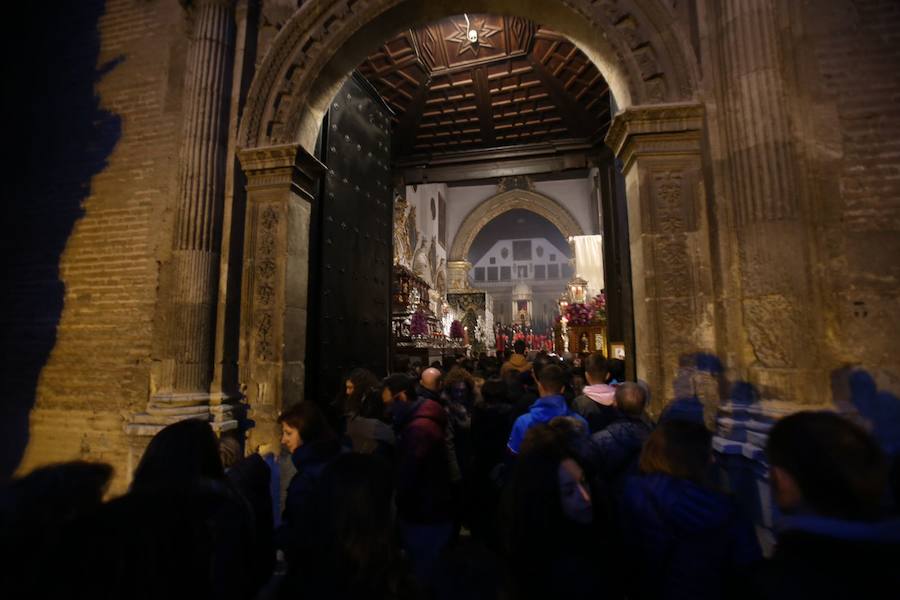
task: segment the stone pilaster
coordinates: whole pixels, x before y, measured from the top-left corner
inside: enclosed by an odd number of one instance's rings
[[[210,412],[214,315],[217,292],[226,149],[228,134],[228,96],[233,48],[234,21],[232,0],[196,0],[191,4],[193,32],[188,51],[185,79],[182,134],[171,258],[161,294],[161,318],[156,321],[162,343],[160,359],[151,376],[151,395],[146,412],[135,416],[127,428],[132,434],[151,434],[167,424],[185,418],[211,418],[220,430],[237,424],[227,416],[227,406]]]
[[[698,104],[635,106],[616,116],[605,141],[622,161],[626,186],[633,293],[637,376],[649,384],[653,393],[651,412],[656,413],[670,400],[684,395],[678,388],[685,367],[699,354],[715,350],[713,290],[709,230],[701,162],[703,108]],[[708,398],[711,404],[718,398]]]
[[[734,354],[740,359],[743,375],[760,388],[764,398],[819,403],[827,392],[825,376],[816,373],[821,347],[821,310],[815,299],[812,230],[805,206],[802,166],[791,121],[791,104],[783,71],[787,62],[782,45],[777,6],[771,1],[724,0],[716,5],[716,48],[722,74],[717,88],[724,145],[720,163],[731,216],[731,239],[736,242],[739,285],[739,317],[744,341]]]
[[[250,431],[250,447],[254,449],[265,443],[277,449],[280,435],[276,423],[277,416],[284,406],[301,401],[304,393],[309,269],[309,242],[311,207],[324,166],[297,144],[286,145],[239,151],[238,155],[247,180],[247,206],[242,289],[242,310],[240,342],[242,378],[255,427]]]

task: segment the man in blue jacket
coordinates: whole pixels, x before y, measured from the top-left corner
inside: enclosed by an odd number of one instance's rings
[[[582,416],[577,414],[570,410],[562,393],[565,383],[565,372],[557,365],[548,365],[542,369],[536,378],[538,387],[539,397],[531,406],[528,412],[518,417],[513,426],[507,446],[510,452],[516,456],[519,452],[520,446],[528,429],[535,425],[548,423],[551,419],[561,416],[573,417],[583,422],[587,431],[587,423]]]

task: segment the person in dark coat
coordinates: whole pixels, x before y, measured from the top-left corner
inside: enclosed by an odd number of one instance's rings
[[[887,486],[888,464],[877,442],[862,428],[833,413],[805,411],[781,419],[770,431],[766,451],[770,466],[770,479],[774,500],[783,514],[776,524],[777,541],[773,557],[766,565],[761,577],[763,597],[778,600],[804,597],[820,599],[875,598],[895,598],[900,588],[900,520],[885,517],[883,501]]]
[[[428,586],[438,557],[452,537],[453,527],[452,495],[446,439],[447,417],[445,410],[436,400],[416,394],[415,381],[403,374],[394,374],[384,379],[382,397],[392,416],[398,439],[396,458],[396,501],[403,543],[411,558],[416,576],[424,586]]]
[[[626,382],[616,387],[614,400],[616,411],[614,421],[602,430],[593,434],[587,447],[588,455],[587,459],[594,470],[612,489],[620,490],[625,476],[637,474],[637,466],[642,446],[651,433],[651,427],[644,414],[646,399],[646,393],[642,387],[632,382]]]
[[[481,401],[474,406],[472,417],[473,463],[471,483],[474,497],[474,506],[470,520],[470,527],[473,537],[483,540],[492,548],[496,548],[498,544],[496,521],[496,510],[499,500],[501,488],[495,480],[496,469],[502,464],[507,457],[506,445],[513,422],[512,406],[509,401],[507,393],[507,386],[501,379],[488,379],[481,387]]]
[[[129,493],[104,504],[100,509],[73,524],[67,532],[70,542],[69,560],[53,577],[60,587],[59,593],[94,598],[198,598],[249,599],[255,595],[257,582],[254,576],[254,530],[251,508],[226,478],[219,456],[218,443],[210,424],[206,420],[188,419],[166,426],[152,438],[136,469]]]
[[[400,551],[392,507],[393,487],[390,464],[375,454],[344,453],[331,462],[323,471],[316,487],[309,499],[310,525],[306,533],[309,538],[294,576],[289,576],[281,586],[280,598],[325,598],[337,600],[402,600],[415,598],[416,588]]]
[[[220,452],[226,476],[236,491],[247,501],[252,511],[254,526],[254,546],[251,552],[254,562],[252,573],[255,588],[260,589],[269,579],[275,566],[274,519],[271,477],[272,473],[267,461],[258,452],[242,457],[242,449],[238,440],[233,435],[223,435],[219,441]]]
[[[572,406],[572,410],[585,418],[592,434],[603,430],[618,417],[614,399],[615,389],[607,383],[608,375],[608,362],[600,351],[590,354],[586,359],[584,365],[585,374],[588,384],[582,391],[581,395],[575,398]]]
[[[513,600],[535,600],[545,598],[564,598],[568,600],[602,598],[616,598],[608,569],[609,551],[603,531],[594,518],[592,494],[576,456],[569,451],[564,434],[550,425],[536,423],[526,434],[510,480],[504,491],[500,514],[502,552],[506,559],[509,597]]]
[[[288,485],[282,517],[282,525],[276,533],[276,545],[285,551],[286,558],[291,562],[291,552],[296,552],[298,544],[303,544],[303,530],[306,524],[309,497],[321,473],[328,463],[338,456],[342,450],[339,441],[327,422],[324,413],[313,403],[308,401],[294,404],[281,414],[278,419],[282,429],[282,444],[291,454],[291,459],[297,471]]]
[[[626,579],[637,583],[634,597],[642,599],[666,598],[691,600],[739,598],[747,592],[761,554],[752,524],[741,515],[733,499],[713,489],[707,482],[711,456],[711,435],[702,424],[672,420],[662,424],[649,436],[641,454],[639,466],[642,475],[628,478],[625,484],[621,506],[623,537],[629,550],[630,563],[637,568]]]

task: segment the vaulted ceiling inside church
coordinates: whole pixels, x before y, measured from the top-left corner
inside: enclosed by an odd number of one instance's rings
[[[561,35],[521,18],[489,15],[468,15],[469,22],[461,15],[404,32],[388,41],[364,61],[359,70],[375,87],[395,114],[394,156],[399,159],[478,149],[567,140],[590,143],[600,142],[610,123],[610,100],[608,86],[596,68],[574,44]],[[474,44],[467,33],[472,30],[478,33]]]

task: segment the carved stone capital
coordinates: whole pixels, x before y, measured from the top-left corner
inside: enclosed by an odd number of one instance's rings
[[[606,144],[623,163],[623,171],[627,172],[635,158],[640,155],[667,156],[699,153],[704,113],[704,107],[700,104],[681,104],[648,105],[634,107],[616,115],[605,139]]]
[[[447,263],[448,283],[449,291],[452,292],[466,291],[470,289],[468,275],[473,265],[468,260],[452,260]]]
[[[327,167],[298,144],[285,144],[281,145],[239,150],[238,155],[242,168],[247,177],[247,189],[254,189],[291,187],[296,193],[307,200],[311,200],[315,197],[318,180]]]

